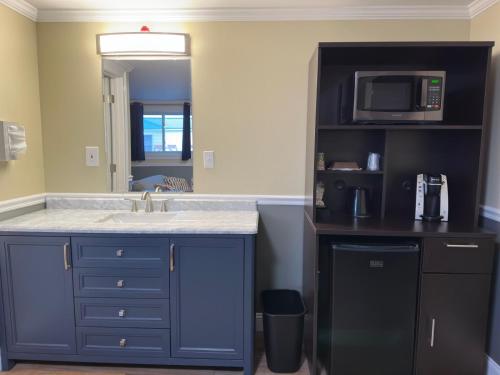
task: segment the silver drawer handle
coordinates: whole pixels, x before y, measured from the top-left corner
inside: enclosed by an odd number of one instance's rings
[[[63,249],[63,254],[64,268],[65,270],[69,270],[71,268],[71,264],[69,259],[70,253],[70,245],[69,243],[65,243]]]
[[[121,338],[123,339],[120,339],[119,344],[120,347],[122,348],[126,347],[127,343],[127,340],[125,338]]]
[[[435,337],[436,319],[434,318],[432,319],[431,330],[430,347],[433,348],[434,346]]]
[[[122,257],[124,255],[124,251],[123,249],[120,249],[116,250],[116,256],[118,257]]]
[[[169,268],[170,272],[174,272],[175,270],[175,245],[173,242],[170,246],[170,251]]]
[[[475,244],[453,244],[447,243],[444,245],[448,248],[479,248],[479,245]]]
[[[117,287],[120,288],[124,287],[125,283],[124,285],[124,280],[118,280],[116,284]]]
[[[127,312],[123,309],[121,309],[120,311],[119,309],[118,316],[120,317],[124,317],[126,313]]]

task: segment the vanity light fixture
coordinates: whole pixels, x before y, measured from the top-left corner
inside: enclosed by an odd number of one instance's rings
[[[189,34],[156,32],[150,32],[148,26],[143,26],[140,32],[108,33],[97,35],[97,53],[103,56],[190,56],[190,41]]]

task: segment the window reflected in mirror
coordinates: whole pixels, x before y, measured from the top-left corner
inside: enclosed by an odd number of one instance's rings
[[[109,191],[115,192],[134,191],[189,192],[193,189],[193,169],[192,165],[193,139],[192,133],[193,123],[191,108],[191,71],[189,59],[169,60],[115,60],[103,59],[103,92],[105,101],[106,152],[110,170],[108,182]]]

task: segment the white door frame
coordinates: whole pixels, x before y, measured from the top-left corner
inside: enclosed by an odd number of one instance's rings
[[[106,134],[111,138],[107,144],[110,146],[111,150],[107,149],[108,163],[111,179],[112,192],[128,192],[131,175],[130,116],[129,77],[129,72],[133,69],[123,61],[103,59],[103,75],[109,77],[110,81],[110,91],[113,98],[111,108],[111,128],[106,130]],[[111,174],[112,163],[115,165],[115,172]]]

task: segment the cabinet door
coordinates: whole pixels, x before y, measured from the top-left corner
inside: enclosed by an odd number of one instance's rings
[[[196,239],[177,239],[172,241],[171,286],[171,327],[172,339],[171,352],[173,357],[188,358],[243,359],[243,310],[244,288],[244,239],[234,239],[198,238]]]
[[[485,344],[487,324],[490,276],[478,274],[423,274],[417,350],[417,375],[483,375],[485,371]]]
[[[70,265],[71,256],[70,239],[62,237],[3,237],[1,249],[1,262],[3,298],[6,320],[7,341],[8,350],[12,352],[38,353],[49,354],[76,354],[76,347],[72,276]]]

